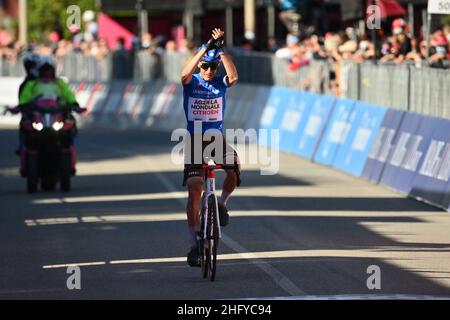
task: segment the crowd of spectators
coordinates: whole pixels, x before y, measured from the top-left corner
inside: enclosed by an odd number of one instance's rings
[[[269,50],[275,53],[277,57],[289,60],[289,70],[295,70],[307,64],[312,60],[323,60],[330,59],[339,62],[345,60],[359,63],[368,60],[376,60],[382,63],[389,63],[401,64],[410,61],[419,66],[426,62],[433,67],[445,67],[445,61],[450,59],[450,26],[445,26],[436,30],[431,34],[429,56],[427,61],[427,41],[423,38],[418,39],[411,36],[407,29],[407,23],[402,19],[398,19],[393,22],[392,35],[388,36],[377,35],[377,50],[371,37],[353,28],[348,28],[344,31],[335,33],[327,33],[322,37],[315,34],[301,38],[293,34],[288,34],[285,45],[280,48],[270,38]]]
[[[450,68],[450,26],[444,26],[434,31],[430,37],[430,49],[427,53],[427,41],[423,38],[415,38],[410,35],[407,22],[402,19],[395,19],[392,24],[391,35],[384,36],[381,31],[377,33],[376,46],[371,36],[360,32],[354,28],[348,28],[344,31],[332,33],[328,32],[324,36],[320,36],[313,32],[307,36],[299,36],[294,33],[289,33],[286,38],[285,44],[281,46],[273,39],[268,40],[267,51],[274,53],[276,57],[286,60],[288,72],[295,73],[304,67],[309,65],[314,61],[327,61],[331,71],[329,76],[330,82],[329,90],[336,95],[340,94],[339,85],[343,62],[361,63],[365,61],[375,61],[380,64],[392,64],[397,65],[409,63],[419,68],[425,66],[436,68]],[[300,88],[308,89],[310,78],[315,77],[311,75],[301,80]]]

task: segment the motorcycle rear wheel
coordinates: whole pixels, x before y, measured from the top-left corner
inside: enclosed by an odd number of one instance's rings
[[[27,189],[28,193],[36,193],[38,189],[39,172],[38,171],[38,160],[36,155],[31,155],[31,154],[27,156]]]
[[[69,153],[63,153],[61,157],[61,161],[60,182],[60,190],[63,192],[69,192],[71,188],[71,157]]]

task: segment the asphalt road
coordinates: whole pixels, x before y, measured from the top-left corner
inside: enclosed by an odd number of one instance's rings
[[[301,298],[312,296],[349,298],[411,295],[450,296],[450,214],[367,182],[287,154],[280,156],[280,173],[274,176],[262,176],[256,166],[244,165],[243,183],[229,203],[231,222],[223,231],[216,282],[212,283],[201,277],[199,268],[191,268],[185,263],[188,241],[184,209],[187,194],[181,184],[181,166],[171,163],[170,153],[172,145],[169,134],[149,131],[82,130],[77,142],[79,153],[78,176],[73,179],[73,191],[68,194],[58,192],[29,195],[25,192],[25,181],[18,176],[18,159],[13,153],[17,143],[17,131],[1,129],[0,137],[0,299],[172,299]],[[79,264],[81,272],[81,290],[69,290],[66,285],[68,264]],[[381,288],[371,290],[367,287],[368,267],[374,265],[379,267]]]

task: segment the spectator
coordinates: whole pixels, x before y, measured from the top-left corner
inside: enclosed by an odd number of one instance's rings
[[[172,53],[176,52],[176,42],[172,40],[170,40],[166,42],[165,48],[165,52],[168,53]]]
[[[194,43],[189,39],[182,39],[180,42],[179,52],[181,53],[185,53],[191,55],[196,53],[197,51],[195,48]]]
[[[151,33],[146,33],[141,36],[141,50],[145,50],[149,51],[152,47],[152,43],[153,37]]]
[[[73,44],[73,48],[75,51],[79,51],[81,46],[81,42],[83,41],[83,35],[80,31],[79,27],[75,24],[72,24],[69,29],[71,33],[72,42]]]
[[[292,56],[292,52],[297,46],[299,42],[299,38],[296,36],[292,34],[288,34],[287,37],[286,46],[277,50],[275,54],[278,58],[290,60]]]
[[[289,33],[299,36],[300,32],[300,26],[299,28],[301,16],[299,12],[301,6],[305,4],[306,0],[279,0],[280,13],[279,16],[280,19],[285,26]]]
[[[104,60],[106,56],[110,53],[110,50],[105,39],[101,38],[98,42],[99,42],[99,49],[96,57],[97,57],[98,60]]]
[[[448,44],[447,39],[443,31],[444,30],[438,30],[432,34],[432,39],[431,43],[429,63],[431,67],[440,68],[444,68],[443,62],[449,58],[448,52]]]
[[[358,49],[354,55],[353,56],[353,60],[356,62],[360,63],[366,60],[368,60],[372,59],[375,55],[375,48],[374,44],[370,41],[368,40],[366,36],[363,36],[360,42],[359,41]]]
[[[269,37],[267,40],[267,51],[273,53],[274,53],[280,48],[279,44],[278,44],[276,39],[272,37]]]
[[[98,26],[96,22],[95,21],[95,14],[92,10],[88,10],[83,13],[83,21],[85,24],[85,31],[83,35],[83,39],[88,43],[96,40],[97,38],[98,30]]]
[[[417,44],[419,45],[412,45],[413,50],[406,55],[406,60],[415,62],[416,67],[420,67],[422,63],[426,58],[427,54],[427,45],[425,40],[422,41]],[[414,43],[417,42],[415,39]]]
[[[342,37],[344,40],[342,45],[338,47],[338,51],[340,55],[341,54],[343,59],[346,60],[351,60],[353,56],[353,54],[357,51],[358,47],[358,43],[354,40],[350,39],[347,34]]]
[[[447,26],[444,26],[443,30],[445,37],[446,35],[447,43],[449,43],[450,45],[450,25],[446,25]]]
[[[303,45],[299,45],[301,46],[296,46],[292,51],[291,60],[290,58],[290,63],[288,66],[288,70],[291,71],[295,71],[302,67],[308,65],[310,61],[310,60],[307,55],[307,51],[305,46]]]
[[[125,47],[125,39],[121,37],[117,39],[117,46],[113,54],[113,72],[114,78],[119,79],[125,79],[129,77],[130,70],[129,66],[130,58],[129,54]]]
[[[55,55],[57,59],[66,56],[72,49],[72,45],[70,41],[63,39],[58,42],[57,47],[55,51]]]

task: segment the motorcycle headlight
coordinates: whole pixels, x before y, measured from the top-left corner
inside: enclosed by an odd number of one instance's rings
[[[34,122],[33,121],[32,126],[35,130],[39,131],[43,130],[43,127],[44,129],[43,123],[39,122],[38,123]]]
[[[63,122],[55,122],[53,125],[53,129],[56,131],[58,131],[63,128],[64,124]]]

